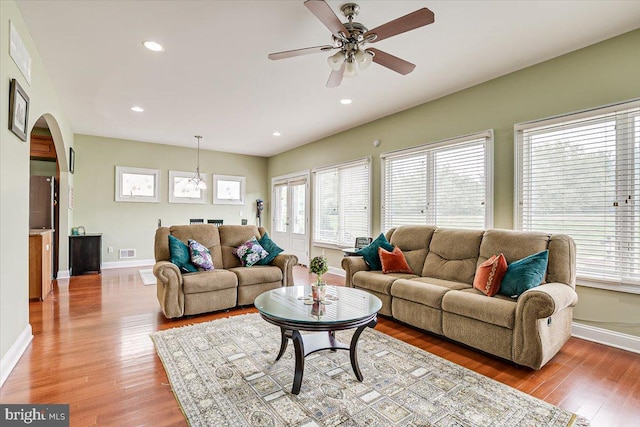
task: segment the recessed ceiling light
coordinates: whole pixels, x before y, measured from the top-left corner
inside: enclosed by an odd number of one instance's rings
[[[278,137],[276,136],[281,136],[281,133],[277,131],[274,131],[272,135]]]
[[[142,42],[143,46],[152,51],[156,52],[160,52],[164,51],[164,47],[158,43],[153,41],[144,41]]]
[[[144,109],[142,107],[138,106],[135,106],[131,107],[131,110],[135,112],[144,112]]]
[[[340,103],[344,105],[348,105],[352,103],[352,100],[350,99],[344,98],[346,99],[342,99],[341,98]]]

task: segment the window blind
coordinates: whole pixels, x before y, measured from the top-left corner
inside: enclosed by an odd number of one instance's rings
[[[475,229],[489,228],[492,224],[492,151],[493,135],[491,131],[480,133],[382,155],[383,169],[382,225],[385,230],[402,225],[427,224],[449,227]]]
[[[616,106],[534,123],[516,126],[516,221],[518,229],[569,234],[574,238],[577,248],[577,278],[597,282],[640,287],[640,101]]]
[[[314,242],[346,247],[355,245],[355,237],[370,236],[370,159],[368,158],[313,171],[314,173]]]

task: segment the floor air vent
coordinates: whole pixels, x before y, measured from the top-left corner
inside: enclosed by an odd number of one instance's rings
[[[122,259],[126,259],[135,258],[136,256],[136,250],[134,249],[120,249],[119,252],[119,258]]]

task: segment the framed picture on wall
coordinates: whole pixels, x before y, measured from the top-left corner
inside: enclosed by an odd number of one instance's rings
[[[28,121],[29,98],[16,79],[12,79],[10,84],[9,105],[9,129],[23,141],[27,141]]]

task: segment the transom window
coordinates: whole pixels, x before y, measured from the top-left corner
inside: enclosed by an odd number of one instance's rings
[[[577,248],[577,277],[582,284],[640,293],[640,101],[636,101],[516,126],[516,221],[518,229],[570,234],[575,239]]]
[[[116,166],[115,193],[115,201],[122,202],[159,202],[159,190],[158,186],[160,170],[156,169],[137,168],[133,167]]]

